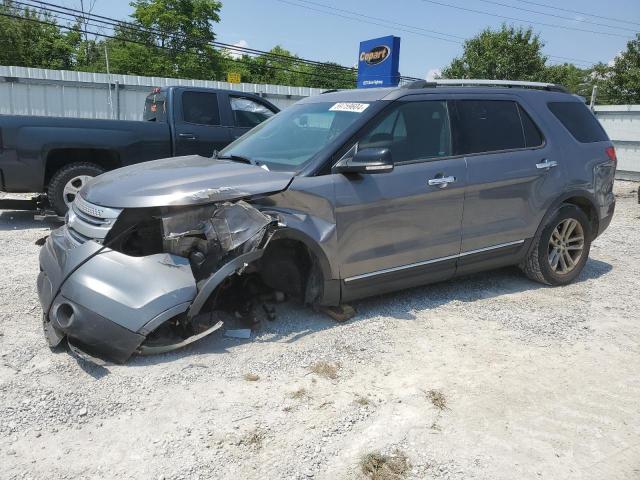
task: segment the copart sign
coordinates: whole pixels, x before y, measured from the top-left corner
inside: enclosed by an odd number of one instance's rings
[[[398,85],[400,77],[398,67],[399,63],[400,37],[389,36],[360,42],[360,46],[358,62],[358,88],[364,88],[394,86]]]

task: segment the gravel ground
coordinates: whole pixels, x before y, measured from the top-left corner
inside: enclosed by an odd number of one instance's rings
[[[594,243],[590,260],[577,283],[561,288],[546,288],[527,280],[517,269],[505,269],[359,302],[355,319],[343,324],[293,304],[277,305],[278,320],[266,323],[250,340],[229,339],[217,333],[182,351],[166,355],[133,359],[126,365],[95,367],[64,352],[52,353],[46,345],[40,328],[40,310],[35,290],[39,247],[33,243],[48,233],[47,225],[33,221],[28,213],[0,211],[0,477],[4,479],[122,478],[141,479],[280,479],[289,478],[362,479],[361,460],[370,453],[405,455],[409,462],[397,461],[399,477],[427,479],[639,479],[640,471],[640,210],[633,193],[638,184],[617,182],[618,206],[612,226]]]

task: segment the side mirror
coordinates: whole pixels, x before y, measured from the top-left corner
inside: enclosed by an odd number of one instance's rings
[[[359,151],[352,157],[338,163],[333,170],[334,173],[355,173],[362,174],[383,173],[390,172],[394,169],[394,165],[390,150],[387,148],[366,148]]]

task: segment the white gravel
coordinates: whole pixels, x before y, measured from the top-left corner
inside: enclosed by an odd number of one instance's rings
[[[340,325],[325,316],[292,304],[277,305],[278,320],[264,323],[261,330],[248,341],[216,334],[182,351],[157,357],[135,358],[124,366],[97,367],[75,360],[68,352],[51,353],[42,335],[35,285],[39,247],[33,243],[48,233],[47,225],[33,221],[28,213],[0,211],[0,479],[126,478],[137,479],[269,479],[300,478],[340,479],[361,478],[359,462],[366,453],[402,451],[412,464],[407,479],[639,479],[640,471],[640,210],[633,193],[638,184],[617,182],[618,208],[610,229],[594,243],[590,260],[577,283],[563,288],[546,288],[531,282],[511,268],[358,302],[356,319]],[[339,366],[336,379],[327,379],[310,372],[309,367],[322,360]],[[439,410],[429,401],[428,391],[438,390],[446,397],[447,409]],[[260,376],[256,382],[243,379],[248,372]]]

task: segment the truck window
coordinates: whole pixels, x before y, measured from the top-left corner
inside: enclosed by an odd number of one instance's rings
[[[220,116],[217,97],[217,94],[213,93],[193,91],[185,91],[182,95],[182,100],[183,120],[188,123],[217,126],[220,125]]]
[[[235,124],[238,127],[252,128],[263,122],[275,114],[275,113],[262,104],[247,98],[241,97],[230,97],[231,108],[233,112]]]
[[[558,119],[577,141],[584,143],[588,143],[604,141],[608,140],[607,136],[597,119],[582,102],[549,102],[548,107],[554,115]]]
[[[143,119],[145,121],[166,122],[166,96],[162,93],[153,93],[148,95],[146,99],[144,108]]]
[[[461,154],[471,154],[525,148],[526,143],[518,105],[514,101],[496,100],[462,100],[457,102],[458,118],[458,126],[461,138]]]

